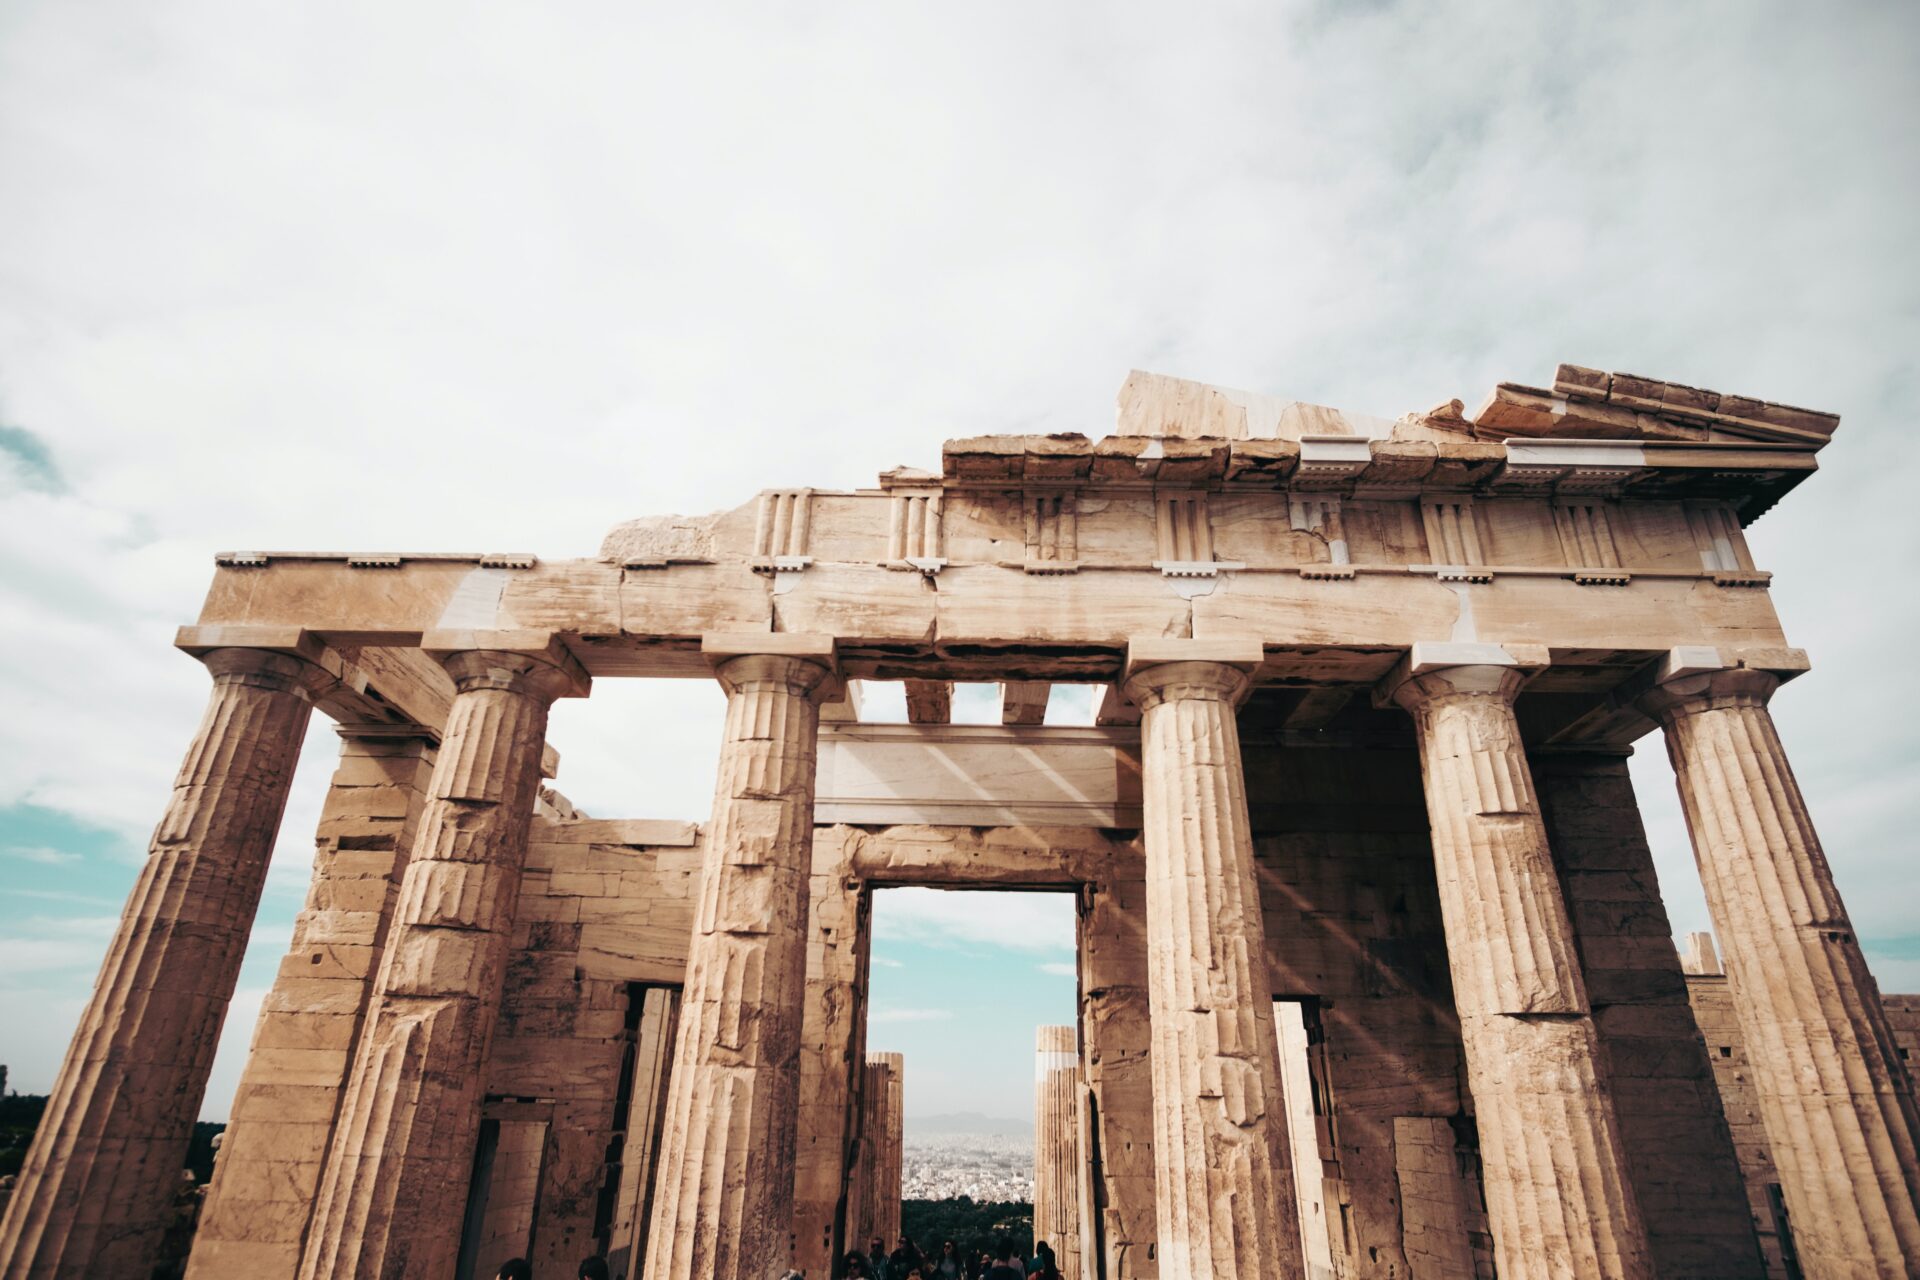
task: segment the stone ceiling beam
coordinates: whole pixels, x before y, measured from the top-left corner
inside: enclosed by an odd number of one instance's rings
[[[909,721],[914,724],[946,724],[951,722],[951,710],[954,685],[952,681],[934,680],[909,680],[905,682],[907,708]]]
[[[1000,683],[1001,705],[1000,721],[1006,725],[1043,725],[1052,687],[1050,682],[1011,681]]]

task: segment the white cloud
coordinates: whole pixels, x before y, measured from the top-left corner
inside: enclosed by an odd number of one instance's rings
[[[1071,893],[950,891],[909,887],[882,890],[876,894],[871,918],[874,938],[883,942],[912,941],[934,946],[985,947],[1023,951],[1072,951],[1076,941],[1075,903]]]
[[[1062,962],[1047,962],[1036,966],[1041,972],[1050,975],[1077,978],[1078,974],[1077,964]]]
[[[1920,281],[1908,223],[1920,189],[1908,132],[1920,95],[1906,62],[1920,17],[1911,6],[1748,4],[1197,7],[871,4],[744,14],[599,5],[478,9],[431,1],[410,6],[12,5],[0,18],[0,427],[0,535],[0,804],[30,801],[113,826],[137,846],[159,812],[206,695],[205,675],[169,647],[174,625],[193,619],[216,548],[529,549],[551,557],[592,553],[606,527],[636,514],[731,507],[774,482],[856,487],[895,463],[935,464],[942,438],[993,430],[1103,430],[1118,381],[1134,365],[1390,415],[1575,360],[1841,410],[1847,421],[1817,475],[1751,532],[1789,636],[1813,651],[1817,670],[1779,695],[1778,720],[1863,938],[1911,935],[1920,876],[1908,854],[1920,726],[1886,690],[1920,621],[1920,593],[1895,590],[1920,552],[1905,418],[1920,383]],[[709,804],[719,705],[710,685],[603,681],[591,702],[555,710],[562,788],[590,812],[701,818]],[[285,920],[298,906],[334,745],[322,724],[310,736],[262,909]],[[1705,923],[1654,742],[1636,765],[1677,928]],[[1048,950],[1020,917],[968,909],[920,917],[920,936]]]
[[[0,856],[43,865],[62,865],[76,863],[83,859],[78,853],[41,846],[15,846],[0,849]]]
[[[903,962],[894,958],[875,955],[870,958],[872,964],[887,968],[904,968]]]

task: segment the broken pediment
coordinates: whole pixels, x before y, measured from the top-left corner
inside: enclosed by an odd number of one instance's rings
[[[1769,442],[1821,447],[1839,425],[1837,415],[1632,375],[1562,364],[1548,389],[1516,383],[1499,383],[1471,416],[1457,398],[1394,420],[1138,370],[1131,372],[1118,392],[1116,436],[1170,440],[1305,440],[1332,435],[1401,441],[1522,438],[1611,439],[1693,442]]]

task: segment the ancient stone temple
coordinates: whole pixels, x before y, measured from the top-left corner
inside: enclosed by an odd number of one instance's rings
[[[549,1276],[603,1251],[623,1278],[765,1280],[794,1265],[819,1278],[875,1224],[897,1224],[899,1063],[870,1062],[865,1029],[870,895],[889,885],[1070,891],[1078,904],[1079,1005],[1071,1180],[1079,1277],[1763,1277],[1770,1263],[1665,912],[1623,757],[1636,746],[1670,753],[1725,964],[1725,995],[1796,1262],[1806,1276],[1907,1276],[1920,1267],[1913,1084],[1767,706],[1809,663],[1784,632],[1742,531],[1811,474],[1836,418],[1734,395],[1563,365],[1546,388],[1502,384],[1470,415],[1457,400],[1392,422],[1138,373],[1123,386],[1115,433],[953,439],[932,469],[887,471],[871,490],[773,489],[718,515],[634,520],[584,560],[511,553],[226,553],[182,649],[208,668],[211,694],[0,1230],[4,1277],[145,1277],[173,1197],[309,715],[317,707],[341,734],[306,906],[259,1023],[189,1267],[192,1278],[484,1277],[515,1253]],[[712,813],[706,824],[581,814],[550,787],[549,707],[612,679],[715,679],[727,697]],[[1002,725],[948,724],[954,682],[998,683]],[[1043,724],[1052,685],[1096,685],[1096,724]],[[861,687],[905,680],[911,724],[863,722]]]

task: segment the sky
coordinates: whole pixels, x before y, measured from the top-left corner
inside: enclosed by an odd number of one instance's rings
[[[1920,467],[1907,416],[1920,396],[1916,7],[1889,3],[1049,5],[173,4],[14,2],[0,7],[0,940],[0,1055],[20,1091],[47,1089],[206,694],[205,672],[169,648],[173,627],[194,617],[218,549],[529,550],[551,558],[593,554],[605,529],[636,515],[731,508],[773,483],[853,488],[898,464],[934,466],[942,439],[989,432],[1110,431],[1115,389],[1137,367],[1390,417],[1579,362],[1841,412],[1845,421],[1818,474],[1749,531],[1788,634],[1816,666],[1777,697],[1775,713],[1870,959],[1887,990],[1920,990],[1920,862],[1914,848],[1920,734],[1910,710]],[[706,683],[607,681],[553,715],[562,790],[589,813],[705,819],[721,697]],[[205,1113],[224,1116],[250,1026],[300,902],[333,745],[317,721],[302,762]],[[1663,752],[1650,740],[1633,764],[1676,932],[1708,927]],[[965,952],[898,953],[902,976]]]
[[[1067,892],[945,891],[913,887],[878,890],[873,901],[867,1049],[903,1053],[903,1109],[909,1129],[941,1130],[940,1118],[971,1114],[1015,1126],[1033,1125],[1037,1026],[1074,1024],[1077,1017],[1075,897]]]

